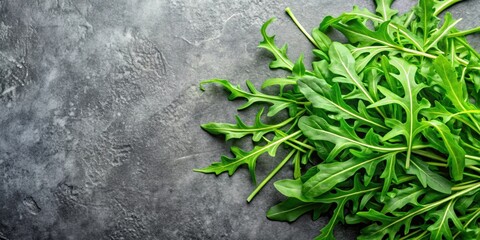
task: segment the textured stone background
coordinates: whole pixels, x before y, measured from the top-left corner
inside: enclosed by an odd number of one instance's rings
[[[259,30],[262,23],[274,15],[279,18],[268,31],[276,34],[278,43],[288,42],[293,60],[302,52],[309,52],[310,45],[282,11],[289,5],[305,27],[311,30],[327,14],[336,15],[355,4],[372,9],[371,0],[307,0],[303,1],[225,0],[0,0],[0,81],[2,89],[0,99],[0,239],[273,239],[311,239],[326,222],[324,218],[312,223],[307,215],[292,224],[268,221],[265,216],[266,210],[283,198],[270,184],[250,205],[244,201],[253,187],[246,170],[241,168],[233,177],[193,173],[192,168],[207,166],[229,150],[222,138],[209,136],[199,128],[199,124],[211,121],[232,122],[238,102],[226,102],[226,93],[211,85],[203,94],[198,88],[198,81],[218,77],[230,79],[239,84],[250,78],[256,85],[269,76],[281,76],[281,71],[270,72],[267,67],[272,56],[256,47],[261,38]],[[480,2],[471,0],[451,9],[455,16],[464,18],[460,29],[480,25],[477,15]],[[265,157],[258,165],[259,178],[263,178],[276,161]],[[339,228],[336,233],[337,239],[353,239],[356,233],[354,228]],[[407,10],[416,0],[397,0],[394,6]],[[242,112],[242,116],[251,117],[254,111]]]

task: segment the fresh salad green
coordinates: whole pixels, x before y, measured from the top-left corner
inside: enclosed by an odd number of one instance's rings
[[[376,12],[356,7],[337,17],[327,16],[309,35],[287,7],[286,12],[315,47],[313,51],[315,58],[310,68],[305,68],[302,55],[294,62],[287,55],[287,45],[278,48],[273,37],[267,34],[267,28],[275,19],[268,20],[261,28],[263,39],[259,46],[271,52],[275,58],[270,64],[271,69],[283,69],[292,74],[283,78],[266,79],[261,87],[277,89],[275,95],[263,93],[247,80],[246,90],[224,79],[214,79],[201,82],[202,90],[205,84],[220,84],[230,92],[229,100],[241,98],[247,102],[238,109],[244,109],[258,103],[267,105],[266,117],[262,108],[258,113],[253,125],[247,125],[237,115],[235,123],[210,123],[202,125],[203,129],[213,134],[223,134],[227,140],[249,137],[253,140],[254,148],[250,150],[232,147],[233,157],[222,156],[220,161],[194,171],[219,174],[226,172],[231,175],[242,165],[248,166],[254,183],[256,160],[263,154],[275,155],[279,147],[285,147],[289,152],[272,172],[259,183],[247,200],[251,200],[288,162],[293,165],[293,177],[274,182],[275,188],[287,197],[284,201],[273,207],[267,213],[268,219],[292,222],[305,213],[313,212],[313,219],[328,215],[330,221],[321,230],[316,239],[333,239],[336,224],[359,224],[362,228],[357,239],[480,239],[480,54],[466,41],[466,35],[480,31],[480,27],[460,32],[456,27],[458,21],[446,12],[442,20],[438,17],[445,9],[462,0],[420,0],[414,8],[403,15],[391,7],[393,0],[375,0]],[[348,39],[348,43],[335,42],[326,34],[333,29],[340,31]],[[262,119],[281,116],[282,110],[289,116],[275,124],[266,124]]]

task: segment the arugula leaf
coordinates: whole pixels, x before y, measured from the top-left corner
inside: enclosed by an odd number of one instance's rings
[[[374,193],[381,188],[377,185],[373,185],[366,187],[360,182],[360,175],[356,174],[353,180],[353,185],[350,189],[344,190],[345,189],[336,188],[332,191],[326,193],[314,199],[304,199],[298,200],[295,198],[289,198],[285,201],[273,207],[269,211],[270,215],[275,216],[279,215],[290,218],[298,218],[299,215],[312,210],[310,206],[321,206],[319,211],[323,212],[329,208],[332,204],[336,205],[332,216],[327,224],[321,230],[321,234],[314,239],[334,239],[333,232],[335,225],[339,222],[344,222],[345,218],[344,215],[346,204],[350,201],[353,205],[353,212],[357,212],[359,208],[363,208],[360,201],[364,196],[365,194]],[[296,190],[301,181],[295,181]],[[324,203],[321,205],[318,203]]]
[[[448,155],[447,164],[449,166],[450,172],[451,177],[456,181],[462,180],[463,176],[463,173],[465,165],[465,153],[464,149],[460,145],[458,141],[451,132],[449,128],[444,124],[438,121],[433,120],[426,123],[430,125],[435,128],[435,129],[441,137],[442,141],[444,145],[447,150]]]
[[[286,196],[291,198],[295,198],[306,202],[312,201],[310,200],[312,199],[304,195],[303,194],[302,192],[303,180],[300,178],[296,179],[286,179],[280,180],[274,183],[275,188],[281,193]]]
[[[236,124],[222,123],[217,123],[213,122],[206,124],[200,125],[203,129],[212,134],[221,134],[225,135],[226,140],[234,139],[238,139],[243,137],[247,135],[253,135],[252,137],[253,141],[257,142],[261,140],[264,135],[275,130],[284,126],[293,121],[296,118],[290,118],[280,123],[273,125],[269,125],[262,123],[261,119],[264,109],[262,108],[257,114],[255,119],[255,123],[251,126],[246,125],[240,118],[239,116],[235,116],[237,122]]]
[[[385,46],[390,47],[405,53],[411,54],[415,56],[420,56],[429,58],[433,59],[437,57],[436,56],[422,51],[418,51],[414,49],[404,47],[395,42],[389,34],[388,30],[390,26],[390,22],[385,22],[379,25],[375,31],[370,30],[367,26],[357,20],[352,20],[346,23],[340,23],[338,19],[329,18],[325,18],[324,22],[322,22],[321,27],[326,28],[325,29],[331,26],[343,33],[351,43],[356,43],[360,46],[366,46],[375,45],[379,44]],[[419,44],[415,37],[410,37],[408,36],[412,36],[404,31],[403,35],[410,38],[413,44],[419,48]],[[397,28],[401,32],[401,28]]]
[[[297,131],[296,133],[282,137],[276,139],[263,146],[256,146],[250,151],[245,151],[235,146],[231,147],[231,151],[235,156],[234,158],[230,158],[226,156],[222,156],[220,162],[216,162],[207,167],[200,169],[195,169],[195,171],[205,173],[214,173],[217,175],[223,172],[228,172],[229,175],[231,175],[236,171],[238,167],[245,164],[248,166],[253,182],[256,183],[255,169],[257,160],[263,153],[268,152],[270,156],[275,157],[276,149],[284,142],[299,135],[301,133]]]
[[[441,56],[434,61],[434,66],[435,70],[441,78],[442,82],[442,86],[446,92],[446,96],[452,103],[454,107],[461,111],[478,110],[469,101],[469,97],[465,90],[463,82],[458,80],[455,70],[450,62],[445,57]],[[475,125],[476,129],[480,130],[480,123],[473,115],[468,113],[467,114]]]
[[[450,181],[437,173],[430,170],[428,164],[427,164],[420,160],[412,159],[411,160],[411,167],[405,171],[407,174],[416,175],[418,179],[424,187],[429,187],[434,190],[442,193],[449,194],[451,193],[451,189],[453,185]]]
[[[396,10],[391,9],[391,4],[392,4],[394,0],[375,0],[376,6],[376,12],[380,15],[381,15],[384,21],[389,21],[387,20],[393,19],[391,18],[399,12]]]
[[[383,187],[381,193],[380,201],[384,201],[392,183],[392,181],[396,181],[398,180],[396,176],[396,154],[391,154],[385,159],[386,161],[385,168],[380,177],[384,179],[384,182]]]
[[[282,48],[278,48],[275,43],[274,38],[276,36],[269,36],[266,31],[267,31],[267,27],[274,21],[275,21],[275,18],[271,18],[262,25],[261,29],[261,33],[263,37],[263,41],[259,43],[259,47],[262,48],[266,49],[272,53],[275,56],[276,60],[272,61],[270,64],[270,68],[274,69],[279,68],[281,68],[287,70],[292,71],[293,67],[294,64],[290,61],[287,55],[287,47],[286,43]]]
[[[408,169],[410,165],[410,157],[414,142],[417,135],[426,125],[418,120],[418,117],[420,110],[430,107],[428,100],[424,99],[418,102],[417,97],[420,91],[427,86],[421,83],[419,85],[415,80],[415,76],[417,69],[415,66],[401,59],[395,58],[391,58],[390,63],[393,66],[398,70],[398,74],[389,73],[403,85],[404,92],[404,98],[384,87],[380,86],[378,88],[385,97],[367,107],[372,108],[392,104],[399,104],[405,111],[405,121],[402,125],[403,127],[401,133],[405,137],[407,148],[407,156],[405,168]]]
[[[430,35],[432,30],[434,29],[438,22],[438,19],[435,17],[434,12],[434,1],[432,0],[419,0],[418,6],[415,8],[415,12],[418,17],[419,21],[419,29],[421,29],[424,42],[426,42]]]
[[[379,144],[379,137],[371,131],[363,139],[358,136],[352,127],[350,127],[342,118],[340,121],[340,127],[330,125],[322,118],[315,116],[310,116],[308,117],[302,117],[299,122],[299,127],[304,135],[311,141],[315,142],[318,141],[327,141],[335,144],[335,147],[331,151],[326,161],[330,161],[336,157],[342,150],[350,148],[356,148],[360,150],[364,149],[368,149],[380,152],[393,152],[405,150],[407,148],[396,145],[389,145],[383,146]]]
[[[328,223],[321,230],[321,234],[313,239],[318,240],[334,240],[335,238],[333,234],[333,231],[336,224],[344,219],[344,207],[347,202],[348,198],[343,198],[337,205]]]
[[[335,22],[343,22],[345,23],[355,19],[363,23],[364,24],[369,20],[373,21],[375,23],[379,22],[380,23],[385,21],[381,17],[376,14],[365,8],[359,8],[358,6],[354,6],[352,11],[350,12],[346,12],[337,18],[331,20],[333,21],[328,24],[331,24]]]
[[[442,238],[452,239],[452,234],[451,229],[453,228],[449,225],[449,221],[452,221],[457,230],[462,230],[463,228],[462,224],[460,220],[456,215],[453,207],[455,202],[452,200],[442,209],[438,210],[434,212],[431,212],[426,215],[426,220],[435,218],[437,220],[433,224],[428,227],[428,229],[431,233],[431,239],[444,239]]]
[[[461,19],[454,21],[450,13],[445,14],[445,21],[442,27],[434,32],[429,39],[425,41],[425,45],[423,49],[426,51],[433,47],[441,40],[446,36],[447,36],[457,23],[461,21]],[[429,0],[424,0],[427,1]]]
[[[366,47],[363,47],[352,50],[352,54],[355,59],[357,59],[356,63],[355,64],[355,71],[360,72],[365,69],[366,66],[373,61],[375,57],[378,57],[380,53],[385,52],[395,52],[395,49],[387,46],[370,46]]]
[[[355,70],[355,61],[352,55],[348,49],[344,46],[337,42],[333,42],[329,50],[329,54],[331,58],[331,62],[329,68],[331,72],[340,76],[333,79],[333,81],[341,83],[345,83],[354,85],[360,92],[362,98],[373,104],[374,100],[370,95],[364,85],[361,79],[357,74]]]
[[[312,36],[314,40],[317,44],[319,47],[319,51],[320,49],[323,53],[327,53],[329,49],[331,44],[332,44],[332,40],[328,36],[318,29],[314,29],[312,32]],[[327,57],[329,56],[325,54],[326,58]]]
[[[388,235],[390,239],[397,234],[402,226],[404,225],[407,232],[411,223],[412,219],[411,217],[403,218],[393,217],[385,215],[371,208],[368,212],[360,212],[356,214],[362,217],[376,223],[372,224],[361,230],[361,235],[357,239],[361,240],[368,239],[379,240],[383,239],[385,235]],[[383,225],[378,225],[377,223],[381,223]]]
[[[305,67],[303,63],[303,56],[302,54],[296,62],[292,70],[292,72],[293,76],[290,76],[286,78],[271,78],[264,81],[262,85],[262,88],[264,88],[275,85],[279,85],[281,94],[280,95],[283,93],[283,88],[287,85],[295,85],[298,79],[299,79],[308,73],[309,74],[313,74],[311,73],[306,71]]]
[[[324,80],[313,77],[304,77],[298,81],[298,87],[305,97],[312,103],[313,107],[322,109],[329,112],[336,113],[334,117],[336,119],[356,119],[369,126],[387,129],[381,122],[381,121],[363,112],[359,112],[355,110],[343,100],[338,83],[331,86]]]
[[[240,88],[240,86],[235,86],[231,84],[228,80],[220,79],[210,79],[212,80],[201,81],[201,87],[205,84],[211,83],[215,83],[220,84],[227,90],[231,93],[228,99],[233,100],[237,98],[243,98],[248,101],[237,109],[242,110],[247,108],[251,106],[252,104],[260,102],[272,104],[270,105],[267,115],[268,117],[274,116],[283,109],[288,108],[291,112],[295,112],[298,106],[298,102],[294,100],[282,97],[269,95],[262,93],[256,89],[254,85],[250,81],[246,80],[246,84],[250,92],[245,91]]]
[[[411,186],[406,188],[399,189],[395,189],[389,193],[390,197],[386,201],[381,211],[383,213],[389,213],[401,209],[407,205],[412,205],[410,206],[417,207],[421,205],[418,202],[418,198],[423,195],[427,192],[427,190],[412,183]]]
[[[362,43],[363,46],[368,45],[379,44],[390,47],[395,48],[399,48],[396,44],[392,39],[388,33],[388,22],[385,22],[380,25],[379,26],[377,31],[373,31],[369,29],[363,24],[357,20],[353,20],[346,23],[336,23],[332,26],[341,32],[347,37],[350,42],[355,43]]]
[[[363,168],[368,170],[366,174],[373,174],[372,171],[378,163],[391,157],[393,153],[389,153],[377,156],[376,155],[362,158],[353,158],[344,162],[325,163],[317,164],[318,172],[304,183],[302,189],[302,194],[307,197],[313,198],[321,195],[352,176],[358,171]]]
[[[267,213],[267,217],[272,220],[283,221],[293,222],[294,221],[304,214],[311,211],[315,209],[322,209],[322,212],[328,210],[329,205],[322,204],[313,202],[304,202],[299,200],[295,198],[286,198],[288,199],[270,208]]]

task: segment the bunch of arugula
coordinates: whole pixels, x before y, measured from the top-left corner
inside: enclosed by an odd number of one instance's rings
[[[294,167],[293,178],[275,182],[276,189],[288,198],[269,210],[267,215],[271,220],[291,221],[308,212],[313,212],[314,219],[326,214],[331,218],[316,239],[334,239],[333,230],[338,223],[364,225],[357,239],[474,239],[480,234],[480,55],[464,37],[480,30],[476,28],[464,31],[457,30],[455,26],[460,20],[454,20],[450,13],[446,13],[441,24],[438,15],[452,5],[463,0],[422,0],[410,11],[402,15],[390,7],[394,0],[375,0],[376,12],[356,8],[337,17],[327,16],[309,35],[287,7],[286,12],[315,47],[313,53],[316,57],[311,70],[305,68],[302,57],[293,63],[287,56],[287,46],[277,47],[272,36],[267,35],[266,29],[274,19],[270,19],[260,28],[263,39],[259,46],[271,52],[275,58],[269,68],[286,70],[292,74],[284,78],[267,79],[261,87],[279,86],[277,95],[263,93],[247,81],[248,91],[221,79],[202,81],[201,86],[208,83],[220,84],[231,93],[229,100],[244,98],[247,102],[238,109],[245,109],[256,103],[268,104],[267,118],[275,116],[283,110],[288,111],[288,117],[277,124],[262,123],[263,109],[259,111],[253,125],[247,125],[237,115],[235,124],[213,123],[202,125],[203,129],[213,134],[224,134],[227,140],[251,136],[255,146],[248,151],[232,146],[233,159],[222,155],[221,161],[195,171],[219,174],[227,171],[231,176],[240,165],[247,165],[254,182],[256,161],[264,153],[274,156],[281,145],[288,149],[288,154],[248,197],[249,202],[273,176],[291,160]],[[349,44],[334,42],[324,33],[333,28],[344,34]]]

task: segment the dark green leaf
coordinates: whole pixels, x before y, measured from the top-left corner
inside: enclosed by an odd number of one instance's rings
[[[318,171],[315,175],[310,178],[303,184],[302,191],[303,195],[307,197],[312,198],[317,197],[328,191],[334,187],[338,184],[343,182],[352,176],[358,171],[363,168],[365,169],[374,168],[378,163],[387,159],[392,156],[390,154],[382,154],[384,155],[379,155],[362,158],[353,158],[347,161],[343,162],[324,163],[317,165]]]
[[[465,153],[464,149],[460,145],[458,139],[453,135],[448,127],[444,124],[436,120],[432,120],[427,123],[432,126],[437,132],[443,141],[443,143],[447,151],[448,155],[447,163],[449,167],[450,171],[450,176],[456,181],[462,180],[463,176],[463,173],[465,165]]]
[[[457,78],[456,72],[452,65],[446,57],[440,56],[434,62],[434,66],[436,71],[439,75],[442,81],[442,86],[446,92],[446,96],[452,103],[459,112],[464,111],[473,110],[477,110],[479,109],[469,102],[468,94],[465,89],[465,83]],[[477,130],[480,130],[480,124],[477,117],[473,116],[471,113],[466,114],[469,116],[475,126]]]
[[[295,100],[290,99],[277,96],[268,95],[260,92],[255,87],[250,81],[246,81],[246,84],[250,92],[245,91],[238,86],[232,85],[228,80],[218,79],[213,79],[209,80],[203,81],[200,83],[203,90],[203,85],[210,83],[215,83],[220,84],[227,90],[231,93],[228,99],[231,100],[238,98],[243,98],[248,101],[237,109],[241,110],[247,108],[255,103],[267,103],[272,105],[269,109],[267,116],[271,117],[275,115],[282,110],[287,108],[292,109],[297,109],[297,104]]]
[[[330,66],[329,68],[331,72],[341,77],[334,78],[334,81],[341,83],[345,83],[354,85],[358,90],[363,99],[367,100],[368,102],[373,103],[374,101],[370,95],[360,77],[356,72],[355,67],[355,60],[349,50],[345,46],[337,42],[333,42],[330,48],[329,53],[331,60]]]
[[[312,202],[303,202],[297,199],[293,198],[286,198],[288,199],[270,208],[267,213],[267,217],[272,220],[293,222],[302,215],[315,209],[328,207],[328,205],[321,204]]]
[[[452,233],[451,229],[455,229],[450,225],[449,221],[452,221],[457,230],[462,230],[463,228],[462,224],[459,218],[457,217],[453,207],[454,205],[454,201],[450,201],[445,207],[439,210],[432,212],[427,213],[425,220],[433,219],[437,219],[434,223],[428,227],[428,231],[430,231],[431,235],[430,240],[443,239],[452,239]]]
[[[373,133],[369,134],[363,139],[358,136],[355,132],[344,120],[340,120],[340,127],[333,126],[320,117],[314,116],[310,116],[308,117],[302,117],[299,122],[299,127],[304,135],[311,141],[315,142],[318,141],[324,141],[334,143],[335,145],[328,157],[327,161],[334,159],[341,151],[348,148],[367,149],[374,151],[385,152],[393,152],[405,150],[407,148],[393,145],[383,146],[378,144],[378,136]]]
[[[415,207],[421,206],[418,202],[418,198],[427,192],[427,190],[423,188],[413,184],[409,187],[400,189],[392,189],[394,190],[387,195],[391,196],[386,200],[381,212],[384,213],[390,213],[403,208],[405,206],[409,205]]]
[[[450,181],[437,173],[430,170],[427,164],[421,160],[418,160],[412,157],[411,162],[411,167],[405,171],[412,175],[416,175],[418,179],[424,187],[429,187],[436,191],[447,194],[451,194],[451,187],[454,185]]]
[[[298,135],[299,134],[293,134],[277,138],[263,146],[256,146],[250,151],[245,151],[235,146],[231,147],[231,151],[235,156],[234,158],[230,158],[226,156],[222,156],[220,162],[216,162],[207,167],[200,169],[195,169],[195,171],[205,173],[214,173],[217,175],[223,172],[228,172],[229,175],[231,175],[236,171],[238,167],[244,164],[248,166],[253,182],[256,183],[255,170],[257,160],[259,156],[266,152],[267,152],[273,157],[275,156],[276,150],[282,143]]]
[[[390,155],[386,157],[386,159],[385,168],[383,172],[379,177],[384,179],[384,181],[383,188],[382,188],[380,200],[383,202],[385,200],[387,192],[389,191],[392,181],[396,181],[397,180],[396,173],[396,168],[397,164],[396,163],[396,154],[390,154]]]
[[[336,224],[344,219],[344,207],[347,201],[347,199],[343,199],[340,203],[338,203],[328,223],[321,230],[321,234],[313,239],[317,240],[335,240],[333,233],[334,228]]]
[[[298,83],[299,89],[307,99],[311,102],[314,107],[322,109],[328,112],[335,113],[335,119],[355,119],[372,127],[376,127],[385,129],[381,121],[370,116],[365,112],[358,112],[345,103],[341,94],[338,84],[334,84],[332,87],[324,80],[313,77],[303,77]]]
[[[263,136],[267,133],[272,132],[281,127],[284,126],[293,120],[293,118],[290,118],[278,124],[273,125],[269,125],[262,123],[261,118],[263,112],[262,108],[257,114],[253,125],[249,126],[242,121],[239,116],[236,116],[237,124],[221,123],[212,123],[204,124],[200,127],[212,134],[224,134],[226,139],[227,140],[232,139],[236,139],[241,138],[247,135],[252,135],[253,141],[257,142],[261,140]]]
[[[407,145],[407,152],[406,167],[408,170],[411,153],[415,139],[422,129],[426,127],[426,124],[418,121],[419,112],[423,109],[430,107],[430,103],[426,99],[422,99],[420,102],[417,100],[419,92],[426,87],[423,83],[418,84],[415,79],[417,67],[401,59],[396,58],[392,58],[389,63],[398,70],[398,74],[390,73],[389,74],[399,81],[403,87],[404,91],[404,98],[384,87],[380,86],[377,88],[386,97],[368,106],[372,108],[392,104],[398,104],[404,109],[406,117],[404,123],[402,124],[403,130],[401,134],[405,136],[405,141]],[[393,129],[397,131],[399,129]]]

